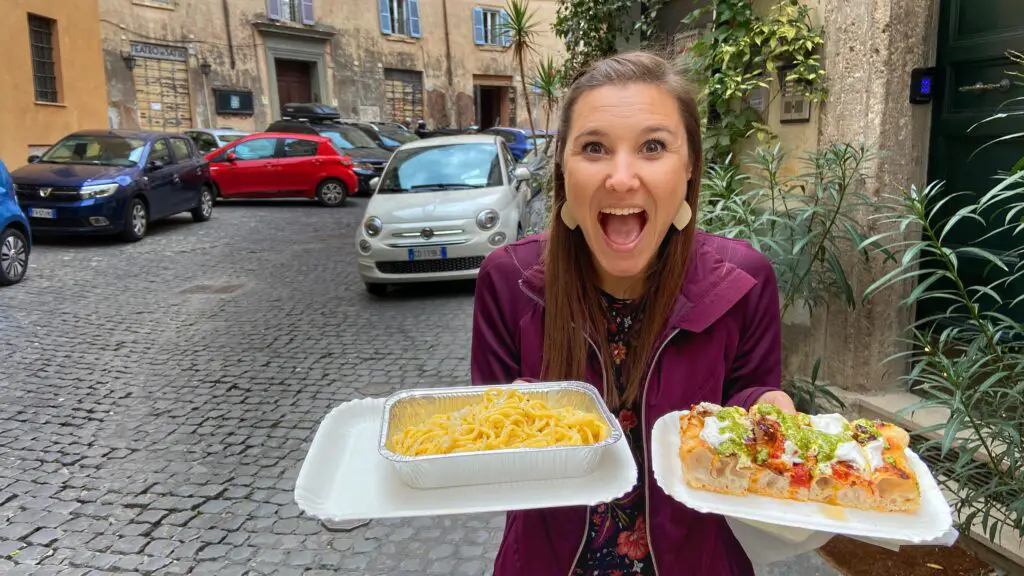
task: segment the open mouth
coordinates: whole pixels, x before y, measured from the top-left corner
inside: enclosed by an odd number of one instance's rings
[[[642,207],[623,207],[619,208],[604,208],[599,211],[599,223],[607,242],[613,249],[624,250],[630,250],[640,238],[648,220],[647,212]]]

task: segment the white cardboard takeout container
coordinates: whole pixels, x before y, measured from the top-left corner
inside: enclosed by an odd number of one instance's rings
[[[685,479],[679,454],[680,442],[680,417],[686,411],[676,411],[659,418],[652,431],[652,463],[655,480],[665,492],[688,507],[700,512],[720,514],[773,533],[792,544],[802,541],[813,531],[869,538],[896,544],[918,544],[941,539],[952,527],[951,511],[930,471],[917,455],[908,449],[907,455],[920,486],[922,506],[915,512],[881,512],[841,507],[820,503],[780,499],[757,495],[739,496],[715,493],[690,487]]]
[[[357,520],[492,512],[583,505],[597,505],[624,496],[637,482],[637,467],[626,442],[617,442],[604,451],[591,474],[580,477],[431,489],[415,489],[406,484],[392,464],[378,453],[378,440],[383,419],[384,399],[359,399],[337,406],[321,421],[299,472],[294,493],[295,503],[306,513],[317,518],[334,522]]]

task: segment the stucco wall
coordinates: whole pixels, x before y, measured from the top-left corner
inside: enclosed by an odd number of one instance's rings
[[[475,121],[473,75],[515,76],[518,84],[518,72],[508,51],[473,44],[472,9],[478,6],[502,7],[501,0],[420,0],[421,38],[382,35],[375,1],[367,0],[318,0],[314,6],[317,23],[314,27],[273,23],[266,18],[266,3],[260,0],[228,0],[228,18],[220,1],[202,0],[174,0],[173,9],[140,5],[143,0],[102,0],[104,54],[110,83],[110,110],[122,125],[131,126],[136,116],[134,89],[130,73],[120,57],[130,40],[187,46],[195,53],[189,60],[195,123],[208,125],[198,62],[205,57],[212,65],[208,86],[253,90],[256,113],[251,117],[214,117],[214,124],[251,130],[264,128],[271,119],[273,84],[267,53],[267,38],[288,36],[264,31],[270,28],[283,32],[314,30],[331,36],[323,41],[326,69],[321,101],[338,107],[344,116],[358,117],[360,107],[384,105],[384,69],[423,71],[425,118],[431,126],[467,126]],[[538,26],[539,54],[557,54],[561,48],[551,29],[555,12],[555,0],[532,0]],[[518,124],[527,125],[524,106],[518,106]],[[227,43],[229,26],[233,45],[234,69]],[[533,61],[527,67],[528,78],[533,75]],[[535,116],[542,125],[544,115],[537,111]],[[448,79],[450,43],[451,85]],[[447,40],[444,4],[447,4]],[[263,23],[259,31],[252,23]]]
[[[23,165],[31,149],[51,145],[69,132],[81,129],[106,127],[105,86],[101,53],[97,0],[76,0],[73,4],[64,0],[4,0],[4,14],[0,21],[0,52],[3,56],[3,64],[0,68],[0,84],[3,88],[0,97],[0,157],[10,169]],[[27,16],[30,11],[35,14],[57,20],[57,28],[59,99],[59,104],[35,103],[35,97]]]

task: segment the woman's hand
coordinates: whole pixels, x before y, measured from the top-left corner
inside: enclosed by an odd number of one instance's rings
[[[783,412],[789,414],[796,414],[796,409],[792,398],[786,393],[780,390],[774,390],[763,394],[755,401],[755,404],[763,403],[772,404],[779,408]]]

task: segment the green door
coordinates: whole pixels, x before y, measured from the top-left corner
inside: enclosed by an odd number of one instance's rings
[[[951,199],[943,205],[934,222],[951,217],[960,207],[973,203],[997,183],[993,178],[997,173],[1009,171],[1024,155],[1024,137],[988,147],[972,158],[972,154],[982,145],[999,137],[1024,131],[1024,118],[1005,119],[988,123],[967,132],[974,125],[995,113],[999,107],[1012,98],[1024,98],[1024,87],[1014,83],[1022,79],[1005,74],[1009,70],[1024,70],[1005,55],[1008,50],[1024,52],[1024,0],[941,0],[937,57],[937,73],[928,172],[930,181],[946,181],[945,195],[964,191],[972,193]],[[987,225],[961,220],[944,241],[952,249],[969,245],[979,247],[1005,257],[1006,265],[1012,269],[1018,262],[1004,253],[1020,246],[1024,235],[1014,238],[1010,230],[983,240],[984,236],[1003,221],[992,218]],[[962,278],[970,285],[987,284],[1003,272],[990,270],[986,260],[964,254],[958,259]],[[918,317],[926,317],[940,314],[950,306],[947,300],[931,299],[923,301],[918,309]],[[1000,290],[1005,301],[1024,294],[1024,279]],[[1019,305],[1012,310],[1002,310],[1018,321],[1024,321],[1024,305]],[[1008,106],[1002,110],[1024,110],[1024,100]],[[992,299],[986,298],[987,308],[991,309]]]

